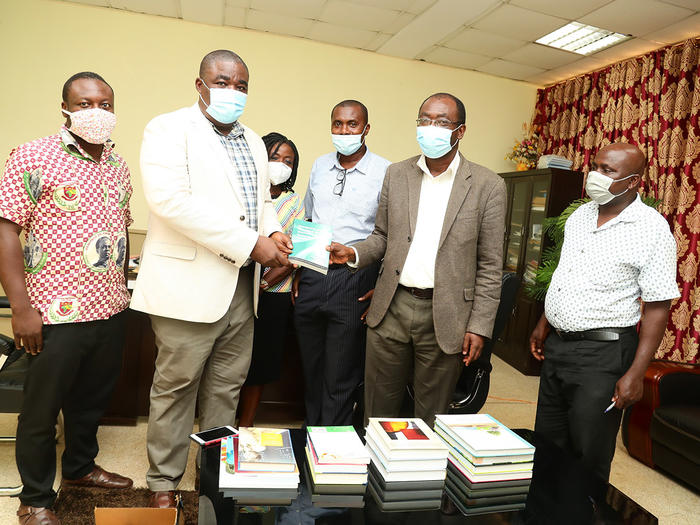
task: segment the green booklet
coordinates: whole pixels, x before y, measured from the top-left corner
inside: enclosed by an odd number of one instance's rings
[[[300,266],[306,267],[326,275],[329,264],[329,253],[326,248],[331,244],[332,236],[331,226],[295,219],[292,228],[292,236],[293,250],[289,257],[289,261]]]

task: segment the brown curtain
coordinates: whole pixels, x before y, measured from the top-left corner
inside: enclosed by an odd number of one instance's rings
[[[534,121],[541,153],[561,155],[573,161],[573,169],[588,169],[590,162],[600,148],[614,142],[627,142],[637,145],[648,158],[648,168],[643,181],[643,192],[660,200],[659,210],[667,219],[677,241],[678,269],[677,278],[681,297],[673,303],[666,331],[656,357],[697,364],[700,335],[700,284],[698,279],[700,228],[700,114],[700,39],[696,38],[609,66],[602,70],[568,80],[538,91]]]

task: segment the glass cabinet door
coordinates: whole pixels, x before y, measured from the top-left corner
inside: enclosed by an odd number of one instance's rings
[[[527,235],[524,264],[523,282],[528,284],[533,282],[536,270],[539,266],[542,248],[543,234],[543,224],[545,217],[545,207],[549,182],[548,178],[541,178],[533,182],[532,194],[530,204],[529,202],[530,213],[529,227],[527,231]]]
[[[508,237],[505,249],[505,259],[504,270],[508,272],[517,272],[520,255],[525,231],[528,208],[531,206],[528,200],[529,196],[530,184],[528,180],[513,182],[511,189],[513,193],[510,220],[508,227]]]

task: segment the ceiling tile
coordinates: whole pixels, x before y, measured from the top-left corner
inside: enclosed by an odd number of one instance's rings
[[[400,11],[408,11],[417,0],[348,0],[345,2],[375,7],[379,4],[382,8]],[[432,3],[436,0],[429,0],[429,3]]]
[[[489,62],[476,68],[479,71],[495,75],[518,80],[522,80],[544,71],[543,69],[516,63],[499,59],[493,59]]]
[[[435,4],[437,0],[414,0],[411,2],[409,2],[409,6],[406,10],[411,13],[415,14],[419,14],[426,10],[434,4]]]
[[[389,34],[378,33],[376,37],[374,38],[363,47],[363,49],[374,51],[389,40],[393,36]]]
[[[245,8],[250,7],[251,0],[225,0],[225,2],[226,6],[237,7],[243,7]]]
[[[246,26],[245,22],[246,16],[246,9],[240,7],[226,6],[224,13],[224,25],[245,28]]]
[[[440,42],[462,26],[471,22],[500,2],[500,0],[439,0],[413,20],[384,45],[378,49],[380,53],[408,58],[413,58],[423,51]]]
[[[569,20],[533,12],[513,5],[503,5],[476,23],[472,27],[522,40],[533,41],[566,24]]]
[[[635,36],[640,36],[665,27],[679,21],[693,13],[687,9],[663,3],[653,0],[614,0],[613,2],[583,17],[579,21],[583,23],[592,25],[612,31]]]
[[[670,44],[700,35],[700,13],[687,18],[682,21],[651,33],[642,36],[644,39],[662,44]]]
[[[556,16],[570,20],[575,20],[595,10],[612,1],[613,0],[588,0],[584,1],[578,0],[511,0],[510,4],[541,13]]]
[[[694,11],[700,11],[700,2],[697,0],[660,0],[661,2],[687,8]]]
[[[464,30],[456,36],[446,41],[443,45],[450,48],[462,51],[480,54],[485,56],[498,57],[515,50],[525,45],[525,41],[518,40],[476,29],[470,28]]]
[[[640,55],[652,51],[661,47],[658,43],[652,42],[638,38],[634,38],[591,55],[593,57],[611,63]]]
[[[110,0],[111,7],[120,9],[124,9],[135,12],[152,14],[173,17],[180,17],[178,0],[152,0],[145,2],[142,0]]]
[[[399,15],[394,21],[383,28],[383,31],[392,35],[397,33],[412,21],[417,16],[411,13],[405,12]]]
[[[373,31],[382,31],[399,17],[399,12],[397,11],[364,5],[355,4],[338,0],[328,0],[325,4],[319,20],[340,26],[348,27]]]
[[[428,61],[434,63],[455,67],[470,69],[474,69],[485,64],[491,60],[491,58],[475,54],[454,50],[443,47],[436,47],[421,57]]]
[[[288,35],[303,37],[307,36],[314,22],[311,20],[300,18],[296,18],[271,12],[266,12],[249,9],[247,13],[246,22],[246,27],[250,29]]]
[[[260,11],[266,11],[288,15],[298,18],[318,19],[322,11],[324,0],[250,0],[250,7]]]
[[[530,43],[513,52],[506,54],[500,58],[514,62],[520,63],[545,69],[551,69],[557,67],[576,61],[581,56],[571,52],[556,49],[535,43]]]
[[[314,23],[308,35],[310,39],[351,47],[363,48],[369,44],[376,36],[376,32],[360,29],[340,26],[319,21]]]
[[[109,5],[108,0],[69,0],[72,2],[91,5],[107,7],[109,7]]]
[[[180,0],[181,12],[182,18],[189,21],[214,25],[222,25],[224,22],[224,0]]]
[[[546,71],[526,78],[524,80],[533,84],[544,87],[545,86],[556,83],[560,78],[555,74],[550,71]]]

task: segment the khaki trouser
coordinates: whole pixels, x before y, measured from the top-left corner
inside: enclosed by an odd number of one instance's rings
[[[240,389],[245,380],[251,360],[254,322],[252,288],[253,264],[240,271],[236,290],[229,309],[223,317],[214,323],[197,323],[150,315],[158,350],[155,373],[150,394],[150,409],[147,434],[147,450],[150,467],[147,474],[147,484],[152,491],[174,490],[185,472],[195,411],[195,400],[199,401],[199,429],[234,424]]]
[[[368,417],[398,417],[408,384],[412,380],[415,394],[414,416],[421,418],[432,428],[435,414],[446,413],[463,366],[461,353],[447,354],[440,349],[435,336],[432,312],[432,299],[418,299],[399,286],[384,319],[376,328],[367,330],[367,347],[365,369],[365,425]]]

